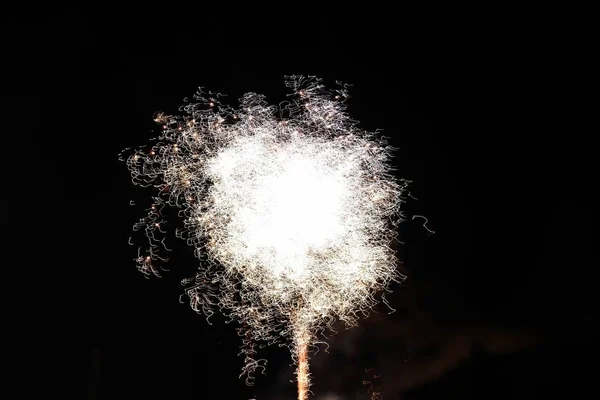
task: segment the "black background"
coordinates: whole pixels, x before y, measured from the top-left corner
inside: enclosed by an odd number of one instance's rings
[[[198,86],[228,94],[232,102],[247,91],[264,93],[273,103],[285,97],[284,74],[318,75],[331,85],[337,80],[352,84],[350,111],[365,129],[381,129],[398,151],[394,161],[399,177],[411,180],[411,193],[420,200],[406,204],[407,222],[401,227],[403,268],[422,308],[443,325],[525,326],[542,333],[544,345],[509,356],[496,357],[477,353],[447,376],[406,394],[406,398],[522,397],[559,393],[577,398],[589,388],[595,303],[594,154],[590,131],[581,121],[588,110],[569,91],[580,84],[568,65],[580,55],[560,27],[523,12],[502,16],[482,11],[477,19],[434,21],[427,15],[380,9],[358,11],[352,15],[298,7],[293,11],[233,11],[233,5],[213,9],[57,10],[8,14],[3,28],[6,53],[4,101],[9,105],[15,129],[30,162],[22,163],[22,150],[5,151],[5,160],[35,180],[17,180],[13,186],[34,194],[14,198],[16,211],[38,206],[43,196],[45,241],[32,243],[59,267],[66,290],[55,291],[66,312],[64,331],[78,331],[72,340],[91,347],[80,383],[88,383],[90,399],[151,398],[277,398],[282,392],[293,399],[292,369],[285,349],[268,349],[269,369],[250,390],[237,377],[243,360],[237,356],[239,341],[232,327],[215,318],[212,326],[177,300],[182,291],[178,280],[193,273],[196,263],[188,249],[179,245],[164,279],[146,280],[134,267],[135,250],[126,244],[132,225],[139,216],[130,199],[143,200],[145,195],[131,186],[125,165],[116,160],[120,149],[145,143],[156,128],[151,118],[156,111],[173,112]],[[401,337],[379,350],[376,339],[362,342],[359,351],[371,354],[365,369],[384,352],[397,354],[402,364]],[[333,358],[324,372],[315,371],[313,390],[317,396],[342,367]],[[386,388],[403,379],[399,368],[379,372]],[[20,226],[35,222],[38,214],[5,215],[5,220],[21,217]],[[396,287],[389,301],[401,310],[403,287]],[[413,215],[425,215],[431,235]],[[345,398],[369,398],[366,390]],[[392,389],[385,398],[401,398]],[[17,253],[26,258],[25,244]],[[346,377],[360,383],[365,377]],[[402,314],[391,321],[403,323]]]

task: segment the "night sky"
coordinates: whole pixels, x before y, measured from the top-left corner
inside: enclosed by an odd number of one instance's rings
[[[219,398],[294,399],[293,371],[286,348],[263,349],[269,368],[250,389],[238,377],[242,363],[235,327],[217,316],[208,323],[178,299],[183,292],[179,280],[193,275],[198,263],[184,243],[173,242],[174,251],[163,279],[146,279],[135,268],[135,249],[126,242],[151,192],[134,188],[117,154],[124,148],[144,144],[159,131],[152,119],[155,111],[176,112],[184,97],[192,96],[198,86],[228,94],[231,103],[248,91],[263,93],[271,103],[285,98],[284,74],[317,75],[332,87],[337,80],[352,84],[349,111],[367,130],[381,129],[397,150],[394,163],[398,177],[411,180],[410,193],[418,199],[405,203],[407,221],[400,227],[402,270],[409,278],[388,297],[397,312],[389,315],[384,307],[355,329],[332,336],[330,353],[314,356],[314,399],[370,399],[368,380],[383,392],[384,399],[493,398],[536,398],[554,393],[579,399],[591,384],[591,341],[596,310],[595,231],[593,148],[580,123],[581,109],[574,111],[556,65],[556,36],[529,28],[530,21],[515,21],[508,32],[490,18],[468,24],[406,24],[412,19],[379,10],[347,16],[298,7],[292,14],[279,11],[256,18],[224,8],[218,11],[150,9],[134,11],[94,10],[53,10],[33,16],[9,15],[2,32],[11,55],[4,98],[16,108],[14,119],[27,122],[26,146],[32,153],[30,169],[38,182],[34,192],[44,194],[53,224],[40,248],[57,258],[71,291],[59,294],[74,312],[71,321],[79,327],[78,344],[89,347],[81,383],[88,385],[89,399],[172,399]],[[419,380],[415,371],[431,372],[447,361],[442,373]],[[33,199],[22,199],[18,207],[33,205]]]

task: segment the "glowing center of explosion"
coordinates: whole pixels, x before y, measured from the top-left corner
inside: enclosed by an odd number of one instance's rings
[[[224,246],[234,252],[239,258],[232,267],[242,266],[242,275],[245,268],[265,267],[274,279],[287,278],[300,285],[323,274],[317,268],[314,258],[323,257],[323,253],[335,247],[339,248],[343,239],[348,236],[350,218],[347,203],[353,200],[351,193],[352,185],[347,176],[349,169],[347,154],[340,150],[326,153],[314,145],[296,141],[271,149],[273,143],[258,136],[230,148],[224,149],[210,164],[210,176],[215,182],[212,194],[215,203],[230,210],[230,222],[224,227],[226,240]],[[241,148],[252,148],[254,153],[236,150]],[[335,265],[347,270],[349,265]],[[344,271],[330,271],[337,274]]]

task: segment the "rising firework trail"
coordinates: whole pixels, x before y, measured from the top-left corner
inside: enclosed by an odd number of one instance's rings
[[[199,90],[192,101],[184,104],[181,115],[171,116],[158,114],[155,121],[162,125],[162,133],[150,146],[127,151],[124,157],[135,185],[157,188],[147,214],[133,228],[143,233],[145,245],[138,249],[137,266],[144,274],[159,275],[164,258],[164,207],[177,207],[185,228],[177,233],[192,246],[201,262],[195,278],[183,281],[193,309],[210,317],[216,310],[243,326],[245,361],[243,372],[249,375],[264,367],[265,360],[256,359],[252,342],[283,343],[289,346],[297,367],[298,399],[307,400],[310,390],[309,354],[323,333],[338,319],[353,327],[376,303],[375,294],[388,292],[390,283],[403,278],[396,269],[397,260],[390,246],[401,218],[400,208],[407,182],[393,178],[390,162],[392,150],[380,135],[362,130],[346,113],[347,86],[341,85],[334,91],[327,91],[319,79],[294,76],[285,78],[291,92],[289,100],[277,106],[269,106],[262,95],[251,93],[243,96],[237,109],[221,103],[222,95]]]

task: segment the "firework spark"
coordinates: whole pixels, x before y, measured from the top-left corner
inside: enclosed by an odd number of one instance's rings
[[[221,95],[200,90],[192,102],[185,103],[181,116],[158,115],[155,121],[162,125],[162,133],[152,147],[134,150],[125,158],[135,184],[159,189],[146,215],[133,229],[144,232],[148,247],[138,250],[138,268],[147,275],[159,275],[164,238],[162,209],[167,205],[179,207],[185,228],[178,232],[194,248],[201,263],[195,279],[184,283],[193,308],[209,317],[217,310],[244,326],[246,364],[243,371],[249,374],[264,366],[265,360],[256,360],[254,347],[246,345],[251,341],[279,342],[288,344],[296,363],[299,399],[307,400],[310,386],[309,369],[309,350],[320,334],[338,319],[352,326],[376,304],[375,293],[388,290],[390,283],[403,277],[396,270],[397,259],[389,245],[395,236],[406,182],[394,178],[390,172],[391,149],[379,135],[359,129],[345,112],[346,86],[334,92],[327,92],[318,79],[293,76],[285,80],[291,90],[290,101],[276,107],[268,105],[262,95],[252,93],[242,96],[239,108],[230,108],[219,101]]]

